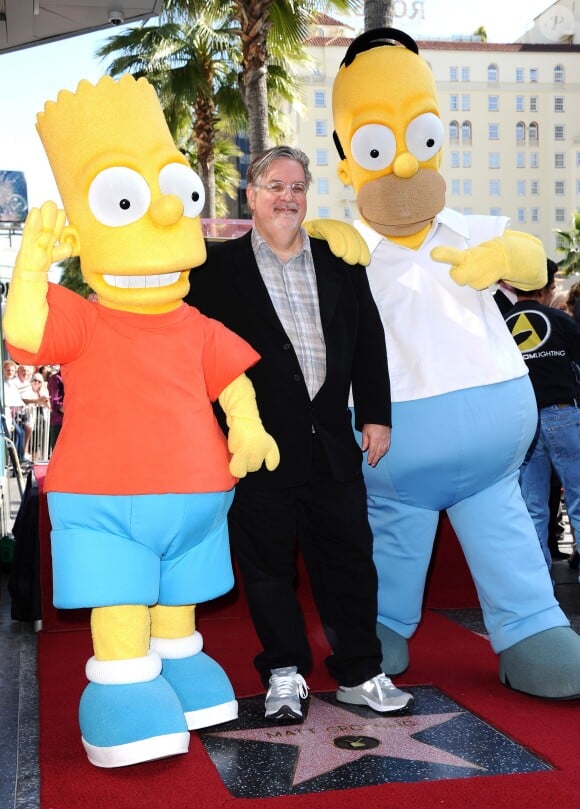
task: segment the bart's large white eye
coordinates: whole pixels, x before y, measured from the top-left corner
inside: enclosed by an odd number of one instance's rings
[[[358,129],[354,134],[351,140],[351,149],[353,157],[361,167],[371,170],[381,170],[389,166],[395,157],[396,149],[396,141],[394,133],[387,126],[375,124],[368,124]]]
[[[444,129],[441,121],[434,113],[425,113],[417,117],[408,125],[405,135],[405,139],[408,150],[416,157],[418,161],[426,161],[436,155],[441,148],[443,141]]]
[[[137,221],[144,215],[150,206],[151,194],[148,184],[139,173],[126,167],[111,167],[100,172],[93,180],[89,188],[88,197],[90,209],[97,220],[103,224],[113,227],[121,227]]]
[[[181,200],[184,208],[184,217],[194,218],[200,215],[205,201],[205,192],[200,178],[190,167],[179,163],[170,163],[163,168],[159,175],[159,186],[163,194],[173,194]]]

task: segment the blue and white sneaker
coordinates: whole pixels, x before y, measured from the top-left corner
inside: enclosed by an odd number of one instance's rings
[[[144,658],[114,661],[97,661],[92,657],[87,666],[87,675],[91,680],[82,695],[79,708],[79,719],[83,744],[90,762],[96,766],[106,768],[121,767],[188,752],[190,737],[179,699],[168,682],[159,674],[161,663],[158,655],[151,654]],[[150,677],[136,682],[130,680],[135,676]]]
[[[202,651],[203,639],[198,631],[184,638],[171,639],[151,637],[151,648],[161,656],[163,677],[169,682],[180,700],[187,725],[189,730],[199,729],[234,720],[238,717],[238,704],[231,684],[225,672],[218,663]]]

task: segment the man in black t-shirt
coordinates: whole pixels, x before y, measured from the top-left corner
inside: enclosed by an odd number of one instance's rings
[[[580,389],[574,365],[580,363],[580,326],[567,314],[543,303],[551,295],[550,282],[543,289],[527,291],[517,289],[518,301],[505,316],[508,327],[517,344],[528,367],[538,406],[539,417],[538,428],[520,471],[520,483],[524,499],[532,517],[547,564],[551,566],[551,556],[548,545],[549,501],[550,479],[553,465],[562,483],[568,515],[576,534],[580,537]],[[552,279],[557,268],[554,262],[548,259],[548,277]]]

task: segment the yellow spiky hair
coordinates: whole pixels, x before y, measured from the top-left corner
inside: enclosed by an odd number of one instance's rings
[[[144,78],[137,80],[126,74],[118,82],[109,76],[102,77],[95,86],[86,80],[81,80],[75,92],[60,90],[56,101],[48,101],[37,117],[37,129],[53,172],[65,209],[72,189],[78,190],[83,178],[83,169],[102,154],[122,154],[124,142],[144,154],[159,146],[165,131],[168,147],[175,148],[157,95],[152,85]]]

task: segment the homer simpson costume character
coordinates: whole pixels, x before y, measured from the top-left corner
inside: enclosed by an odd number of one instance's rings
[[[90,761],[99,767],[117,767],[187,752],[190,730],[235,719],[238,705],[224,670],[202,651],[202,639],[195,627],[195,604],[226,593],[233,585],[226,519],[236,479],[262,466],[277,467],[278,448],[261,424],[251,383],[243,372],[260,358],[240,337],[183,303],[190,268],[203,263],[206,254],[199,216],[205,198],[201,181],[174,144],[152,85],[125,75],[118,83],[107,76],[94,85],[82,80],[75,93],[64,91],[37,116],[37,126],[67,214],[50,201],[29,212],[12,278],[4,322],[10,354],[26,364],[60,363],[66,394],[64,424],[45,478],[50,513],[55,605],[62,608],[90,607],[94,653],[85,667],[89,682],[81,698],[79,714],[82,741]],[[94,304],[46,279],[52,262],[79,255],[84,278],[98,296]],[[227,442],[213,415],[212,402],[217,399],[224,409],[230,430]]]
[[[446,510],[463,550],[475,582],[492,647],[499,656],[499,678],[505,685],[532,695],[551,698],[580,697],[580,640],[555,600],[551,580],[519,488],[518,471],[537,424],[537,408],[526,368],[488,288],[500,279],[529,290],[545,284],[545,253],[540,242],[528,234],[509,231],[507,217],[462,215],[445,207],[445,181],[438,171],[444,135],[432,73],[413,40],[403,32],[389,28],[365,32],[350,44],[333,86],[334,139],[341,159],[338,171],[342,183],[353,186],[362,221],[356,225],[370,249],[369,282],[382,317],[387,343],[393,402],[391,450],[375,468],[364,466],[379,582],[378,632],[383,644],[383,670],[390,675],[402,673],[409,663],[407,642],[420,620],[424,587],[440,511]]]

